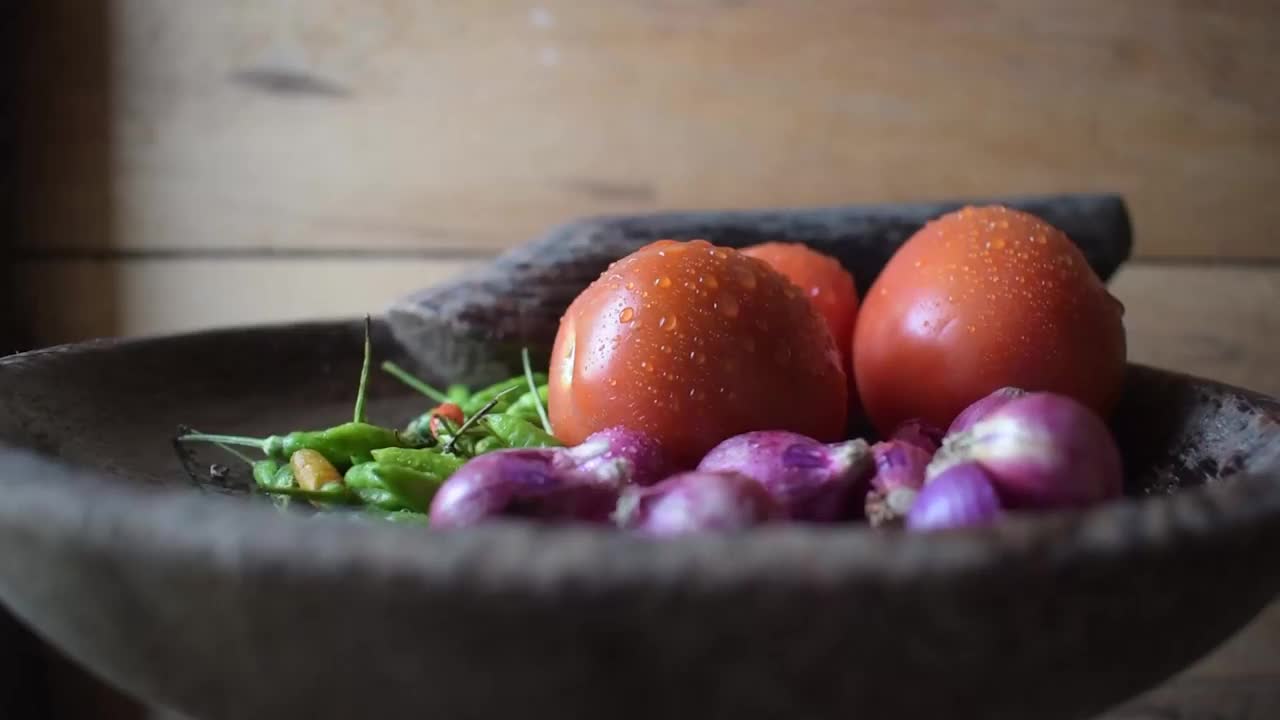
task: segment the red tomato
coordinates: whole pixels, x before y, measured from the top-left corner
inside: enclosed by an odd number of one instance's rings
[[[666,240],[653,243],[615,263],[575,299],[562,318],[550,361],[549,415],[558,438],[571,446],[595,431],[618,425],[652,434],[680,466],[693,467],[709,449],[730,436],[753,430],[783,429],[830,441],[843,435],[846,417],[846,381],[839,354],[821,317],[795,285],[761,261],[700,241],[684,243]]]
[[[849,367],[852,338],[859,303],[853,278],[836,259],[819,252],[803,244],[773,242],[752,246],[742,250],[743,254],[761,259],[799,286],[823,317],[844,357],[844,367]]]
[[[1060,231],[1033,215],[1002,207],[967,208],[945,215],[922,228],[895,254],[864,298],[853,345],[854,370],[861,401],[877,429],[886,434],[901,422],[916,417],[943,428],[966,406],[1003,385],[1066,394],[1105,415],[1118,395],[1125,367],[1126,347],[1122,305],[1110,295],[1077,247]]]

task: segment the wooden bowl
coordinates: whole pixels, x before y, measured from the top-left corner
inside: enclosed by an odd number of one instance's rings
[[[331,516],[308,518],[278,513],[259,499],[187,480],[169,443],[177,425],[257,434],[336,423],[348,417],[360,356],[359,321],[232,329],[165,338],[95,342],[14,356],[0,362],[0,440],[13,447],[0,458],[0,600],[45,637],[121,688],[200,718],[738,717],[1065,718],[1086,716],[1152,686],[1203,654],[1249,620],[1280,588],[1280,403],[1250,392],[1151,368],[1132,366],[1113,425],[1125,452],[1128,498],[1090,511],[1015,518],[988,529],[924,535],[841,527],[779,527],[739,534],[655,542],[607,531],[510,523],[455,534]],[[502,311],[500,272],[487,271],[401,305],[401,325],[374,327],[378,356],[419,361],[438,378],[448,362],[482,358],[480,375],[510,372],[501,356],[476,349],[495,308]],[[568,301],[524,289],[518,311],[490,333],[501,342],[546,342],[540,322]],[[373,418],[400,423],[424,406],[383,376],[373,378],[370,408]],[[431,351],[400,339],[439,321]],[[201,462],[229,462],[215,447],[200,453]]]

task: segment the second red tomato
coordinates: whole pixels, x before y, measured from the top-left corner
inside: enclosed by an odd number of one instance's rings
[[[1063,233],[1034,215],[1002,207],[968,208],[944,216],[923,228],[898,251],[864,296],[853,345],[854,371],[862,405],[880,433],[887,433],[903,421],[916,417],[943,428],[967,405],[1002,386],[1062,393],[1105,415],[1117,397],[1125,370],[1126,348],[1122,306],[1108,292],[1077,247]]]

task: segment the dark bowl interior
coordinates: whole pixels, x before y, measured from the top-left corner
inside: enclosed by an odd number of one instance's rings
[[[192,483],[169,443],[178,425],[253,435],[347,419],[360,359],[360,322],[348,321],[231,330],[50,349],[0,360],[0,441],[14,448],[0,457],[0,599],[20,618],[95,671],[130,691],[205,719],[257,717],[713,717],[1080,718],[1146,689],[1206,652],[1257,613],[1280,585],[1280,403],[1252,392],[1149,368],[1132,366],[1112,424],[1125,453],[1128,499],[1087,512],[1015,518],[990,529],[930,535],[870,531],[859,526],[789,527],[655,543],[607,531],[510,523],[456,534],[334,517],[286,515],[235,489],[242,472],[219,483]],[[438,322],[430,351],[377,322],[377,356],[412,361],[436,381],[449,372],[448,358],[476,357],[488,306],[465,288],[498,287],[493,270],[409,300],[412,329]],[[371,386],[370,416],[397,424],[423,409],[421,400],[377,374]],[[555,300],[533,294],[534,307],[500,333],[505,343],[546,342],[541,317],[556,313]],[[490,375],[512,371],[505,354],[493,354],[483,369]],[[230,458],[210,448],[199,453],[199,467]]]

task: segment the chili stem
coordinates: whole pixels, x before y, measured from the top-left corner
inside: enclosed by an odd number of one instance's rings
[[[262,448],[263,443],[262,439],[243,436],[224,435],[193,432],[178,437],[177,440],[181,442],[191,441],[215,443],[221,445],[231,445]]]
[[[448,444],[443,448],[443,452],[448,453],[452,453],[454,446],[461,435],[494,407],[502,397],[519,388],[512,386],[496,394],[495,397],[483,406],[463,423],[453,435]]]
[[[534,396],[534,400],[535,408],[542,424],[544,431],[549,434],[553,434],[551,424],[542,403],[539,391],[533,376],[528,348],[523,346],[522,351],[522,361],[524,374],[530,390]]]
[[[231,454],[240,460],[251,466],[255,463],[249,458],[244,454],[236,450],[225,443],[216,441],[211,441],[223,450]],[[188,431],[177,437],[180,440],[192,435],[204,435],[192,428],[185,428]],[[261,448],[260,441],[254,445]]]
[[[244,454],[224,443],[216,443],[219,447],[252,467],[254,461],[249,458]]]
[[[366,392],[371,360],[371,348],[370,331],[371,321],[370,316],[365,314],[364,331],[363,358],[352,422],[363,423],[365,419]]]
[[[390,361],[383,361],[381,369],[394,377],[404,384],[440,404],[452,402],[447,395],[422,381]]]

